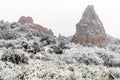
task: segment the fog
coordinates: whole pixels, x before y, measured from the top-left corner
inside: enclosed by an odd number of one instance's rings
[[[119,29],[120,25],[119,23],[120,15],[120,0],[0,0],[0,20],[6,20],[4,21],[14,22],[18,21],[19,17],[22,16],[30,16],[34,19],[34,23],[36,23],[48,28],[52,29],[56,36],[57,35],[60,33],[63,35],[67,36],[75,34],[76,24],[81,19],[82,13],[83,13],[85,8],[86,8],[88,4],[93,5],[94,5],[95,10],[103,24],[106,31],[106,33],[107,33],[115,37],[116,37],[120,38],[120,33]]]

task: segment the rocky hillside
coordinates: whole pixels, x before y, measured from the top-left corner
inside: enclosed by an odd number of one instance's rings
[[[15,23],[4,22],[2,19],[0,22],[0,80],[120,80],[120,40],[109,35],[105,34],[108,42],[105,46],[101,47],[96,47],[99,45],[91,44],[86,44],[82,45],[73,43],[72,41],[74,37],[74,36],[67,37],[60,35],[58,37],[52,36],[54,35],[47,34],[38,30],[31,28],[31,24],[27,23],[23,24],[19,23]],[[28,22],[33,22],[29,18]]]
[[[120,77],[120,50],[119,52],[120,47],[120,40],[112,37],[108,35],[107,37],[109,40],[109,44],[106,46],[102,48],[97,47],[91,44],[87,45],[83,45],[71,43],[71,41],[72,37],[66,37],[59,35],[59,37],[57,38],[53,36],[41,33],[38,31],[33,29],[28,25],[26,24],[22,25],[18,23],[12,23],[1,21],[0,22],[0,60],[0,79],[7,80],[86,80],[108,80],[112,79],[114,80]]]

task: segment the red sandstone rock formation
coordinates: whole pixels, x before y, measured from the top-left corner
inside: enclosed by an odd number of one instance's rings
[[[54,35],[51,29],[49,29],[45,28],[40,25],[34,24],[36,25],[32,26],[32,28],[39,31],[40,32],[42,32],[50,35]]]
[[[90,43],[99,47],[102,47],[106,45],[107,43],[107,39],[105,31],[102,23],[96,13],[93,6],[89,5],[85,10],[83,14],[82,19],[79,21],[80,22],[76,24],[76,33],[73,38],[72,41],[73,42],[82,44],[86,44]]]
[[[23,16],[19,18],[21,19],[18,20],[18,23],[24,24],[28,23],[26,24],[32,24],[31,28],[32,28],[39,31],[40,32],[42,32],[50,35],[54,35],[51,29],[48,29],[40,25],[36,24],[33,23],[33,19],[31,17],[27,17]]]
[[[19,17],[21,18],[17,21],[22,24],[29,23],[33,23],[33,19],[31,17],[27,17],[23,16],[21,17]]]

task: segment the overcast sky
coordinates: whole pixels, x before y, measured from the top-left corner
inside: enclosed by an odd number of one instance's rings
[[[63,35],[67,36],[75,34],[76,24],[81,18],[82,14],[84,10],[87,6],[88,4],[93,5],[94,5],[95,10],[102,22],[107,33],[115,37],[116,37],[120,38],[120,0],[0,0],[0,20],[3,19],[3,20],[11,22],[18,21],[19,17],[22,16],[31,16],[34,20],[34,22],[44,26],[52,29],[56,36],[57,35],[60,33]]]

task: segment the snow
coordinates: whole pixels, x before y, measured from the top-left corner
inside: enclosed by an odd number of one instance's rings
[[[11,62],[7,61],[4,61],[0,60],[0,77],[4,80],[71,80],[72,77],[76,80],[108,80],[112,77],[117,80],[118,79],[119,80],[120,78],[120,40],[116,38],[114,38],[109,35],[107,36],[109,40],[109,44],[103,48],[99,48],[95,46],[87,47],[89,46],[83,46],[79,44],[75,44],[70,42],[71,38],[72,40],[72,36],[70,37],[66,37],[62,36],[58,39],[42,33],[38,33],[37,31],[31,29],[29,25],[23,25],[16,23],[7,23],[3,21],[0,24],[0,29],[7,29],[11,33],[13,32],[20,35],[20,37],[16,36],[14,39],[14,35],[11,39],[6,40],[9,36],[5,38],[1,35],[0,35],[0,59],[1,59],[3,54],[6,54],[6,51],[10,50],[14,50],[16,55],[17,54],[23,54],[28,57],[28,64],[22,64],[24,63],[19,64],[15,64]],[[60,42],[64,42],[65,44],[68,48],[64,49],[61,50],[63,50],[63,54],[56,54],[54,51],[50,54],[48,50],[54,50],[50,47],[53,46],[59,46]],[[34,49],[33,44],[35,43],[34,42],[38,45],[39,51],[36,51],[36,53],[30,52],[27,50]],[[48,36],[48,39],[41,42],[41,39],[46,36]],[[24,48],[23,44],[24,41],[25,45],[27,45],[27,49]],[[47,44],[47,40],[49,40],[52,42],[49,44]],[[1,34],[4,34],[4,31],[0,30]],[[46,45],[43,45],[45,41]],[[12,24],[12,28],[10,27]],[[8,24],[7,25],[7,26],[4,25]]]

